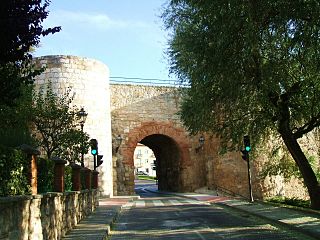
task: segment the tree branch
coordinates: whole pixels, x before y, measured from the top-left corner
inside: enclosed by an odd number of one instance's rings
[[[311,120],[307,123],[301,127],[296,129],[293,134],[295,138],[296,139],[300,138],[305,134],[310,132],[315,128],[320,126],[320,114],[319,114],[316,116],[311,118]]]

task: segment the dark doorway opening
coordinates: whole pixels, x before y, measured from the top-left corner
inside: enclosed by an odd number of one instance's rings
[[[157,134],[153,134],[155,135],[150,135],[141,140],[140,143],[150,148],[153,152],[156,160],[155,164],[156,170],[156,175],[158,182],[158,189],[162,191],[173,191],[175,192],[181,190],[181,180],[180,171],[181,153],[179,148],[176,142],[171,138],[165,135]]]

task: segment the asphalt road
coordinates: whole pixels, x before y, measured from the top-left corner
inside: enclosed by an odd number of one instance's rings
[[[156,186],[147,181],[139,181],[136,185],[136,192],[141,198],[126,205],[122,211],[113,229],[111,236],[111,240],[120,240],[167,239],[198,239],[202,240],[211,239],[254,240],[264,239],[269,240],[277,239],[286,240],[311,239],[299,233],[286,230],[250,215],[241,213],[218,205],[211,205],[207,203],[174,196],[166,196],[147,191],[156,187]]]

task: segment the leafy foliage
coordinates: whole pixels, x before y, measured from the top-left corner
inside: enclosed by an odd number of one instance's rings
[[[54,162],[51,160],[50,160],[43,158],[39,158],[37,159],[38,185],[38,192],[41,193],[51,192],[53,191],[54,171]]]
[[[269,202],[277,203],[282,204],[293,206],[306,208],[310,208],[310,200],[304,200],[295,198],[277,197],[273,197],[269,199],[266,200]]]
[[[30,133],[29,124],[31,113],[30,111],[32,102],[31,95],[31,86],[21,86],[21,90],[22,94],[20,98],[14,100],[13,102],[14,104],[10,106],[6,105],[0,105],[0,133],[1,137],[0,140],[0,144],[10,147],[16,147],[24,143],[26,144],[33,145],[33,140]]]
[[[25,194],[29,192],[29,187],[27,183],[26,172],[28,168],[29,162],[25,161],[25,157],[17,150],[12,149],[23,143],[33,145],[34,143],[29,130],[29,125],[31,110],[31,98],[30,85],[24,85],[32,83],[35,76],[41,73],[42,69],[34,69],[31,63],[32,57],[30,53],[31,48],[37,46],[40,41],[40,37],[60,31],[60,27],[44,29],[42,25],[43,20],[48,16],[48,12],[47,8],[50,1],[34,0],[3,0],[0,4],[0,28],[2,32],[0,40],[0,134],[0,182],[0,196],[8,195]]]
[[[34,105],[32,109],[33,115],[32,121],[35,127],[35,137],[38,141],[40,146],[46,153],[48,160],[54,155],[62,157],[70,162],[74,162],[79,160],[82,149],[84,153],[88,152],[89,146],[88,140],[89,136],[77,128],[78,110],[75,106],[71,106],[74,96],[72,93],[71,88],[68,88],[65,93],[59,95],[53,92],[51,84],[50,82],[46,89],[42,88],[38,93],[34,93],[35,97],[34,101]]]
[[[41,158],[37,160],[38,174],[38,192],[40,193],[53,192],[54,188],[53,184],[54,180],[54,161],[42,158]],[[72,168],[68,164],[65,168],[65,175],[64,173],[65,181],[65,191],[71,191],[72,189]]]
[[[260,143],[271,135],[280,135],[294,160],[297,164],[307,186],[313,207],[320,209],[320,188],[314,172],[296,140],[320,126],[320,14],[320,2],[313,0],[306,1],[294,0],[290,1],[274,0],[263,1],[185,0],[170,0],[163,15],[166,27],[172,31],[168,52],[171,68],[171,72],[177,75],[181,81],[189,83],[189,87],[185,91],[181,111],[181,116],[185,125],[191,133],[210,131],[220,136],[225,146],[236,150],[243,136],[249,134],[252,140],[252,145]]]
[[[298,135],[312,118],[319,126],[320,107],[317,103],[320,96],[320,90],[318,69],[320,60],[318,47],[320,43],[319,32],[319,17],[320,7],[318,2],[314,1],[299,5],[299,1],[251,1],[247,2],[231,1],[187,1],[171,1],[164,15],[166,26],[173,31],[168,52],[171,65],[171,72],[177,74],[181,80],[190,83],[190,88],[185,90],[184,101],[181,111],[182,118],[185,124],[191,132],[208,131],[218,132],[227,141],[239,142],[248,131],[254,139],[253,143],[260,141],[262,135],[268,135],[271,129],[277,131],[278,122],[281,116],[279,105],[273,103],[280,101],[282,97],[287,97],[290,105],[291,118],[290,127]]]
[[[0,40],[0,64],[11,62],[14,63],[19,61],[23,61],[31,57],[29,53],[31,47],[37,46],[40,41],[40,37],[43,36],[60,31],[60,27],[44,29],[41,23],[48,17],[48,8],[50,1],[46,0],[45,1],[39,0],[2,0],[0,6],[0,17],[1,15],[0,28],[2,31],[2,36]]]
[[[65,167],[65,176],[64,174],[65,180],[65,191],[72,191],[72,167],[71,169],[70,165],[69,165]]]
[[[21,195],[30,193],[30,186],[28,183],[28,179],[27,177],[30,170],[29,161],[26,157],[21,151],[11,148],[0,145],[0,196],[17,195]]]
[[[66,139],[69,140],[62,143],[61,149],[63,150],[61,154],[62,154],[65,159],[71,163],[72,162],[74,163],[80,160],[81,155],[82,151],[85,155],[89,150],[89,136],[87,133],[83,133],[83,132],[76,129],[69,129],[68,133],[66,135]]]
[[[291,157],[289,152],[282,145],[278,145],[273,148],[271,152],[269,152],[269,161],[265,165],[262,171],[261,175],[264,179],[267,176],[275,176],[280,175],[284,177],[284,180],[289,180],[293,177],[302,179],[303,177],[297,165]],[[319,162],[317,157],[311,155],[307,155],[307,158],[319,182],[320,179]]]
[[[0,104],[12,105],[14,99],[15,99],[21,96],[20,87],[22,83],[30,83],[35,75],[39,74],[39,71],[33,69],[30,63],[31,58],[30,49],[38,45],[40,41],[40,37],[58,32],[62,28],[58,27],[43,29],[42,22],[48,17],[48,11],[47,9],[50,1],[34,0],[2,0],[0,4],[0,17],[1,15],[0,27],[2,34],[0,41],[0,96],[1,94]]]

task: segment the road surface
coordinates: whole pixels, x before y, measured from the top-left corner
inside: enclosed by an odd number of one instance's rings
[[[175,196],[171,195],[163,195],[148,191],[156,189],[156,185],[152,182],[146,181],[138,181],[136,184],[136,192],[141,198],[125,205],[115,225],[111,234],[111,240],[132,240],[155,239],[159,240],[178,239],[197,239],[201,240],[214,239],[253,240],[276,240],[297,240],[299,239],[308,240],[312,239],[299,233],[287,230],[250,215],[239,212],[222,206]]]

